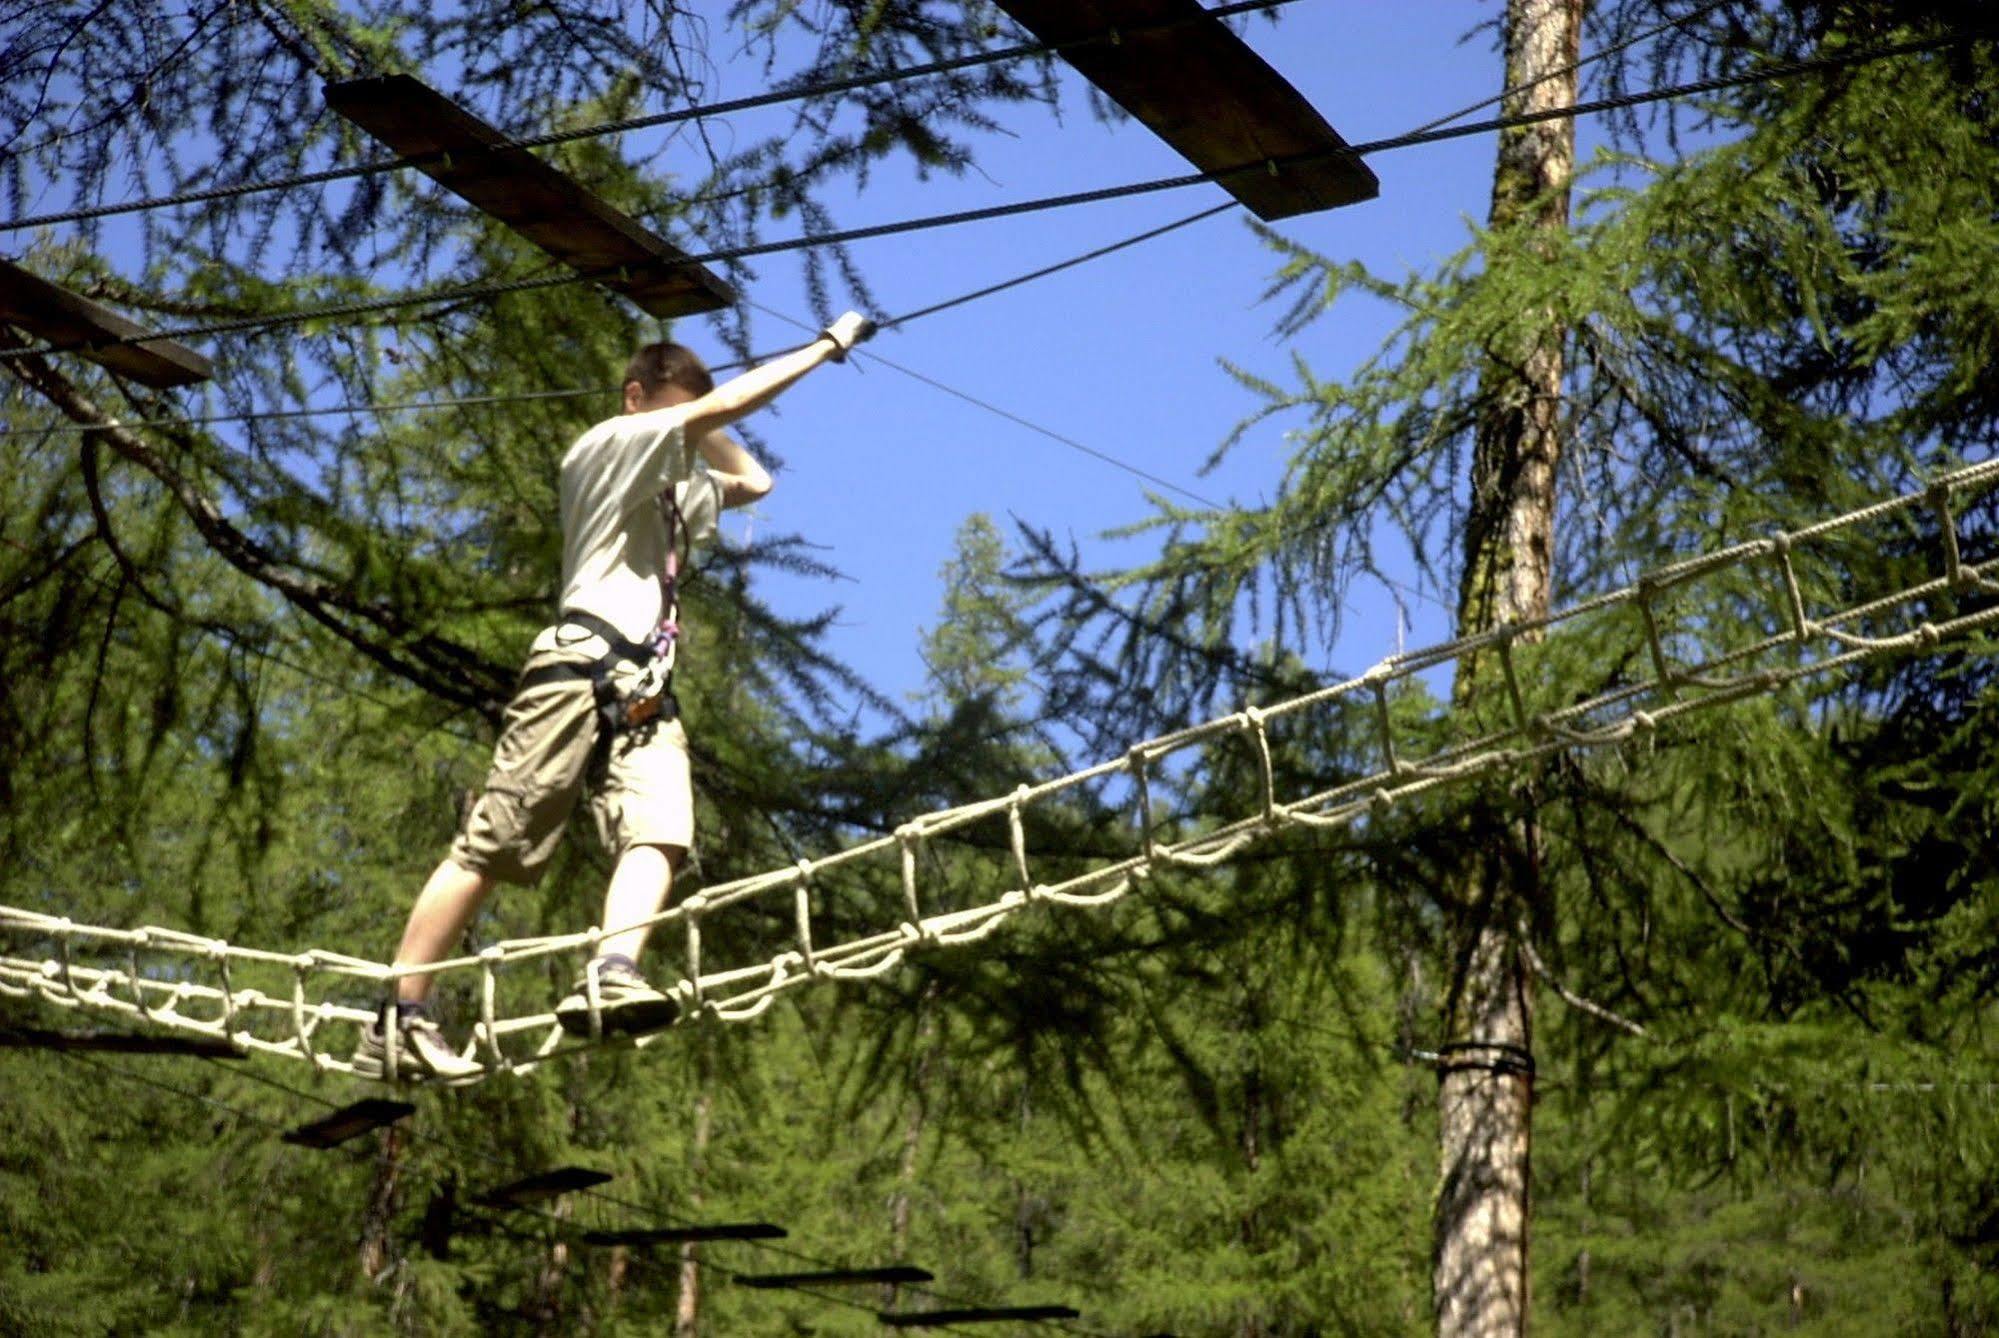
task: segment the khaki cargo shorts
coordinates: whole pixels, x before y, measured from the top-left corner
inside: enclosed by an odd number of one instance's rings
[[[614,858],[635,844],[691,849],[693,841],[692,789],[686,736],[680,721],[654,722],[614,735],[600,775],[589,775],[597,728],[592,684],[586,679],[541,684],[517,693],[508,706],[483,791],[463,823],[449,854],[456,864],[505,882],[530,885],[537,882],[559,843],[566,822],[585,790],[600,839]],[[539,640],[522,673],[548,663],[578,662],[575,654],[546,651]]]

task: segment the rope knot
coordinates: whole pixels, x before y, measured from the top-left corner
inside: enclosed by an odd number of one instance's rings
[[[1927,647],[1934,647],[1941,641],[1941,633],[1934,623],[1926,620],[1917,627],[1916,634],[1919,643]]]
[[[1649,733],[1657,729],[1657,719],[1648,711],[1641,709],[1632,712],[1631,721],[1634,732],[1641,733]]]
[[[1371,805],[1377,813],[1387,813],[1393,806],[1396,801],[1394,795],[1385,788],[1377,788],[1370,798]]]

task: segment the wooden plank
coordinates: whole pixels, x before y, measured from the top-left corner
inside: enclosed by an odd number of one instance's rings
[[[621,1230],[594,1230],[585,1233],[584,1239],[588,1244],[638,1246],[724,1240],[750,1240],[783,1238],[789,1235],[784,1228],[768,1223],[722,1223],[660,1228]]]
[[[248,1057],[243,1050],[223,1039],[134,1033],[57,1031],[30,1027],[0,1027],[0,1048],[33,1048],[72,1052],[85,1051],[241,1060]]]
[[[288,1144],[317,1149],[330,1149],[376,1129],[396,1122],[414,1113],[415,1107],[409,1103],[379,1098],[367,1098],[332,1112],[323,1117],[285,1133],[280,1140]]]
[[[927,1270],[912,1266],[886,1266],[873,1268],[840,1269],[806,1272],[767,1274],[736,1274],[733,1279],[737,1284],[756,1289],[780,1289],[832,1285],[891,1284],[931,1282],[935,1276]]]
[[[913,1312],[877,1312],[877,1318],[885,1326],[895,1328],[919,1327],[935,1325],[1014,1321],[1036,1321],[1080,1318],[1080,1311],[1062,1304],[1024,1307],[974,1307]]]
[[[479,209],[502,222],[562,263],[626,297],[653,316],[668,317],[714,310],[736,302],[733,287],[703,267],[686,262],[686,254],[525,148],[503,148],[509,141],[502,132],[410,75],[394,75],[327,84],[324,95],[332,108],[401,155],[419,160],[414,166]]]
[[[1069,43],[1117,30],[1116,42],[1091,41],[1060,53],[1075,69],[1204,172],[1278,163],[1277,169],[1237,173],[1218,183],[1264,220],[1274,220],[1375,198],[1379,181],[1362,160],[1339,152],[1347,143],[1308,101],[1218,18],[1205,15],[1199,0],[997,0],[998,6],[1045,43]],[[1285,162],[1299,155],[1316,155],[1305,162]]]
[[[149,387],[163,389],[210,380],[213,368],[208,359],[171,339],[148,339],[140,343],[115,342],[142,338],[148,331],[96,302],[47,281],[11,263],[0,260],[0,323],[10,324]]]
[[[593,1187],[613,1180],[612,1174],[572,1165],[525,1177],[480,1194],[474,1201],[482,1206],[497,1207],[519,1207],[559,1196],[564,1193]]]

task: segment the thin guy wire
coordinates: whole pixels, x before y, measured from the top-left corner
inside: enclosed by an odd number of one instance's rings
[[[181,419],[142,420],[122,424],[127,427],[213,424],[294,419],[362,412],[378,414],[436,408],[509,404],[617,393],[615,387],[607,387],[440,398],[429,400],[200,416]],[[1009,289],[1170,232],[1236,207],[1232,200],[1162,226],[1017,277],[884,321],[883,328],[898,326]],[[1669,30],[1694,22],[1732,0],[1716,0],[1690,15],[1667,22],[1586,57],[1566,67],[1504,89],[1490,97],[1419,125],[1411,133],[1421,135],[1553,79],[1582,69]],[[730,109],[719,104],[687,111],[688,118],[717,113]],[[96,429],[83,425],[69,425],[48,431],[87,432]],[[1217,504],[1165,483],[1211,509]],[[891,367],[896,366],[870,351],[868,355]],[[3,436],[26,429],[7,429]],[[1225,6],[1212,12],[1227,13]]]
[[[1106,42],[1116,43],[1125,35],[1166,31],[1192,23],[1283,7],[1297,0],[1239,0],[1200,13],[1056,43],[1027,43],[988,52],[856,76],[578,128],[510,139],[486,148],[458,152],[398,156],[272,180],[181,192],[157,197],[0,221],[0,231],[12,231],[309,186],[379,174],[448,159],[464,161],[486,155],[551,146],[613,135],[937,75],[970,68],[1074,50]]]
[[[618,389],[607,386],[491,395],[447,397],[388,404],[348,405],[170,419],[144,419],[114,424],[125,429],[152,427],[169,429],[211,424],[285,420],[365,412],[381,413],[539,401],[616,394]],[[880,328],[894,328],[1031,282],[1162,236],[1237,207],[1233,199],[1034,270],[885,320]],[[1221,505],[1164,478],[864,348],[861,355],[1069,447],[1214,510]],[[105,430],[95,425],[73,424],[44,428],[0,429],[0,436],[49,432],[84,433]],[[810,330],[815,327],[752,301],[751,307],[797,328]],[[728,371],[764,360],[756,357],[711,366],[710,371]]]
[[[665,263],[671,269],[881,238],[1127,198],[1201,184],[1219,183],[1247,174],[1383,152],[1781,80],[1805,74],[1860,65],[1985,39],[1986,33],[1955,33],[1945,36],[1769,65],[1757,70],[1455,126],[1238,166],[834,231],[725,248]],[[102,348],[291,326],[316,320],[372,315],[414,307],[476,300],[585,283],[616,271],[609,269],[520,279],[221,321],[108,340],[71,341],[38,346],[0,349],[0,357]]]
[[[177,428],[214,424],[288,420],[358,413],[385,413],[530,402],[617,394],[617,387],[604,386],[503,394],[437,398],[384,404],[348,405],[163,419],[143,419],[117,423],[122,428]],[[880,328],[894,328],[1031,282],[1165,235],[1237,207],[1233,199],[1034,270],[883,321]],[[902,373],[1212,509],[1221,506],[1177,484],[865,349],[860,354]],[[43,428],[0,429],[0,436],[55,432],[84,433],[103,430],[95,425],[69,424]],[[815,327],[751,301],[750,306],[792,326],[811,331]],[[710,371],[728,371],[764,360],[756,357],[711,366]]]
[[[374,413],[562,399],[616,393],[609,387],[446,398],[412,402],[195,417],[183,420],[144,420],[124,426],[136,427],[293,419],[361,411]],[[892,328],[1016,287],[1176,230],[1237,207],[1232,200],[1159,227],[1036,270],[884,321],[883,328]],[[1161,486],[1210,509],[1220,509],[1219,504],[1174,483],[866,349],[862,355],[964,401]],[[1496,95],[1420,125],[1412,133],[1428,132],[1557,77],[1582,69],[1671,29],[1692,23],[1730,0],[1715,0],[1685,18],[1673,19],[1558,70],[1503,90]],[[752,302],[751,306],[789,324],[809,329],[804,323]],[[87,432],[92,427],[73,425],[53,430]],[[1442,604],[1420,591],[1412,591],[1418,598]]]
[[[1691,24],[1733,0],[1712,0],[1709,4],[1681,18],[1673,19],[1567,65],[1503,89],[1498,93],[1417,127],[1412,133],[1420,134],[1443,127],[1468,115],[1530,90],[1544,83],[1571,74],[1659,35],[1671,29]]]

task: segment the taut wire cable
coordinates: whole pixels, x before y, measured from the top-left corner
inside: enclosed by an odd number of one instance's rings
[[[1339,157],[1358,157],[1529,125],[1574,118],[1912,55],[1986,39],[1990,35],[1981,30],[1769,64],[1751,71],[1547,109],[1257,162],[1215,171],[1206,171],[889,222],[717,249],[669,262],[669,266],[708,264],[958,226],[1220,182],[1251,173],[1277,171]],[[612,270],[513,279],[191,325],[117,339],[73,341],[0,349],[0,358],[281,328],[317,320],[349,319],[428,305],[474,301],[589,282]]]
[[[449,156],[455,160],[559,145],[836,94],[1120,41],[1123,36],[1166,31],[1192,23],[1281,8],[1298,0],[1236,0],[1192,16],[1178,17],[1056,43],[1030,43],[905,67],[772,90],[766,93],[513,139],[477,150],[456,151]],[[192,190],[137,200],[0,220],[0,231],[12,231],[292,189],[370,176],[443,160],[447,154],[394,156],[282,178]]]

